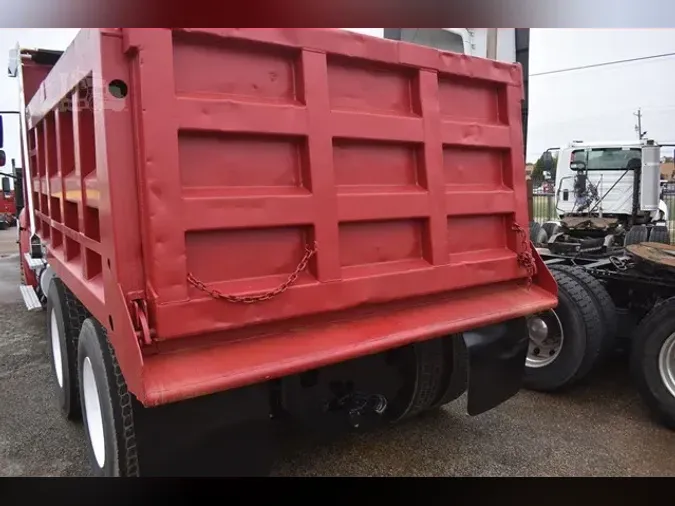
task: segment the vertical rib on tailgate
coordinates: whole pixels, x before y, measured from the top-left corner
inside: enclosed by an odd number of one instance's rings
[[[265,322],[485,285],[495,284],[495,290],[507,289],[497,283],[528,277],[516,258],[523,245],[512,225],[527,225],[520,117],[521,82],[519,67],[333,30],[129,30],[128,42],[139,50],[135,63],[140,102],[143,196],[147,213],[145,250],[149,281],[157,298],[151,303],[158,340],[235,328]],[[316,244],[317,252],[286,293],[255,305],[219,301],[186,281],[189,273],[211,290],[238,296],[263,293],[275,289],[294,272],[307,250]],[[528,294],[528,307],[553,304],[543,291]],[[513,299],[512,315],[522,314],[517,297]]]

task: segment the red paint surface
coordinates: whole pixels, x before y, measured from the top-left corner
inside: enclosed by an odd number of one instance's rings
[[[555,285],[542,263],[533,289],[524,289],[526,273],[517,263],[518,245],[512,223],[527,224],[520,104],[521,76],[519,67],[331,30],[295,29],[117,29],[82,31],[30,103],[31,173],[39,235],[47,242],[53,268],[107,328],[131,390],[146,404],[156,404],[239,386],[544,309],[555,305]],[[270,301],[245,306],[212,299],[186,283],[188,271],[214,289],[239,296],[275,288],[294,270],[307,245],[317,242],[318,252],[292,288]],[[147,299],[154,346],[141,352],[129,313],[132,299]],[[112,98],[104,84],[120,78],[130,85],[128,97]],[[76,105],[73,112],[56,107],[65,96]],[[81,87],[88,73],[94,73],[94,89]]]
[[[0,214],[8,214],[16,217],[16,211],[15,198],[14,191],[7,193],[0,191]]]

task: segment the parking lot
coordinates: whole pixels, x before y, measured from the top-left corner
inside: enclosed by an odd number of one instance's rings
[[[316,445],[299,441],[289,445],[273,474],[280,476],[669,476],[675,475],[675,434],[659,426],[649,419],[628,377],[625,359],[619,356],[583,385],[568,394],[552,396],[523,391],[505,404],[483,415],[472,418],[464,414],[464,399],[439,412],[401,425],[366,434],[346,435],[328,444]],[[53,400],[43,313],[25,312],[18,291],[19,274],[15,240],[16,228],[0,232],[0,476],[87,476],[83,427],[60,419]]]

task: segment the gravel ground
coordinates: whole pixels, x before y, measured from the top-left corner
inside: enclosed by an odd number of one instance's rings
[[[545,395],[524,391],[500,407],[477,417],[467,417],[463,399],[433,415],[428,415],[401,425],[365,434],[346,435],[327,444],[293,443],[272,473],[278,476],[675,476],[675,434],[659,426],[650,420],[628,378],[625,360],[618,358],[595,375],[592,382],[564,395]],[[45,332],[44,314],[25,312],[16,287],[19,280],[18,257],[14,252],[16,228],[0,232],[0,476],[85,476],[89,473],[84,450],[84,433],[81,424],[68,423],[58,415],[53,398]]]

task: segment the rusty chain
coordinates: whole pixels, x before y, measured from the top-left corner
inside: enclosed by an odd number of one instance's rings
[[[292,285],[296,282],[301,272],[305,270],[310,260],[317,252],[316,242],[312,247],[306,247],[305,254],[293,272],[289,275],[288,279],[273,290],[261,294],[245,296],[240,296],[228,294],[224,294],[218,290],[207,287],[204,283],[196,278],[192,273],[188,273],[187,278],[188,282],[196,288],[206,293],[215,299],[221,299],[231,303],[237,303],[250,304],[269,300],[279,295],[284,292]],[[518,223],[514,223],[512,229],[517,232],[520,239],[521,251],[517,253],[517,259],[518,263],[521,267],[525,268],[528,274],[527,283],[527,287],[531,286],[533,277],[536,273],[536,266],[534,258],[532,254],[526,232]]]
[[[293,273],[291,273],[287,280],[273,290],[260,294],[255,295],[241,296],[225,294],[215,289],[208,288],[204,283],[195,278],[192,273],[188,273],[187,278],[188,282],[196,288],[206,293],[215,299],[221,299],[231,303],[236,303],[249,304],[266,301],[286,291],[292,285],[296,282],[301,272],[305,271],[310,259],[317,253],[317,246],[315,242],[311,247],[307,246],[305,254],[297,266]]]
[[[528,277],[527,278],[527,287],[530,288],[532,284],[533,278],[537,273],[535,260],[533,254],[532,256],[530,241],[529,243],[526,231],[518,223],[514,223],[512,229],[517,232],[520,239],[520,252],[517,253],[517,261],[520,266],[526,269]]]

